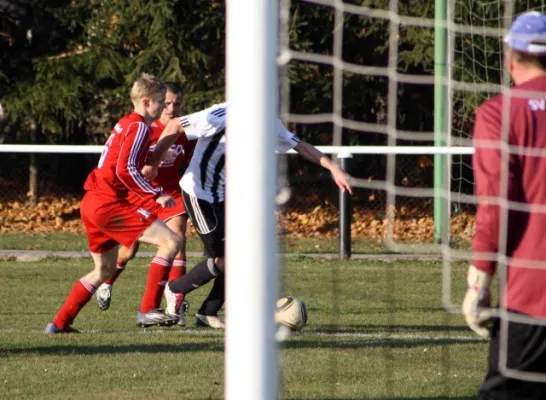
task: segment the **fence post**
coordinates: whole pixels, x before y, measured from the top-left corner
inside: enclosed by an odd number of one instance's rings
[[[39,195],[38,190],[38,177],[37,154],[31,152],[29,162],[29,186],[28,195],[30,203],[34,208],[37,204]],[[30,129],[30,140],[32,144],[36,144],[37,138],[37,133],[38,127],[35,121],[32,121]]]
[[[339,190],[339,253],[340,259],[349,259],[351,256],[351,226],[352,210],[350,194],[346,191]],[[351,172],[351,161],[353,157],[352,153],[345,152],[343,153],[339,153],[337,156],[340,161],[340,165],[343,170],[350,174]]]

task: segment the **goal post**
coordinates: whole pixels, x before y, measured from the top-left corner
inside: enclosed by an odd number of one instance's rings
[[[252,399],[273,400],[277,398],[277,348],[274,337],[275,332],[274,309],[277,292],[276,223],[275,216],[276,166],[274,149],[277,145],[275,132],[278,97],[276,57],[277,51],[277,2],[265,0],[229,0],[227,4],[226,31],[226,89],[228,105],[226,142],[226,291],[225,398],[229,400]]]

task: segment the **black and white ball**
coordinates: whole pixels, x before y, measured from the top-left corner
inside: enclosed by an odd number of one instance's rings
[[[289,296],[280,298],[276,303],[275,316],[275,322],[280,325],[290,328],[292,330],[301,330],[307,323],[308,314],[307,313],[307,308],[304,302],[296,297]]]

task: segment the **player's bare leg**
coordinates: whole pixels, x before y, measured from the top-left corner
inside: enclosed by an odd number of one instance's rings
[[[162,294],[168,277],[169,271],[176,254],[180,251],[181,243],[180,237],[170,229],[167,226],[164,222],[157,220],[147,228],[139,239],[139,241],[155,245],[159,248],[156,254],[150,265],[145,293],[143,297],[140,309],[137,315],[137,325],[144,327],[153,325],[168,326],[178,323],[179,318],[167,315],[156,306],[160,303]]]
[[[186,230],[188,217],[187,214],[180,214],[166,221],[167,226],[181,238],[181,247],[174,260],[168,276],[168,282],[173,281],[178,279],[186,274]],[[189,303],[184,300],[184,294],[180,293],[175,294],[175,301],[167,303],[166,313],[170,315],[174,315],[179,317],[178,325],[185,326],[186,324],[185,314],[189,308]]]
[[[97,287],[112,275],[115,269],[119,246],[117,246],[103,253],[91,253],[95,265],[94,270],[83,277],[75,284],[65,302],[51,323],[49,323],[46,329],[46,333],[52,334],[63,333],[73,333],[78,332],[70,326],[79,312],[92,297]]]
[[[119,249],[116,268],[114,274],[99,286],[95,294],[99,308],[104,311],[110,307],[113,288],[113,284],[124,270],[128,262],[134,258],[139,248],[139,242],[137,241],[130,247],[120,246]]]

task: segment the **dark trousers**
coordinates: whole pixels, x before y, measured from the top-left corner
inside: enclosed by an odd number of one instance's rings
[[[493,324],[489,349],[488,370],[486,377],[479,389],[478,399],[487,400],[525,400],[529,399],[546,400],[546,383],[509,378],[501,374],[499,370],[500,334],[500,320],[496,319]],[[533,325],[504,321],[508,324],[507,364],[507,368],[519,371],[543,373],[546,379],[546,326]]]

